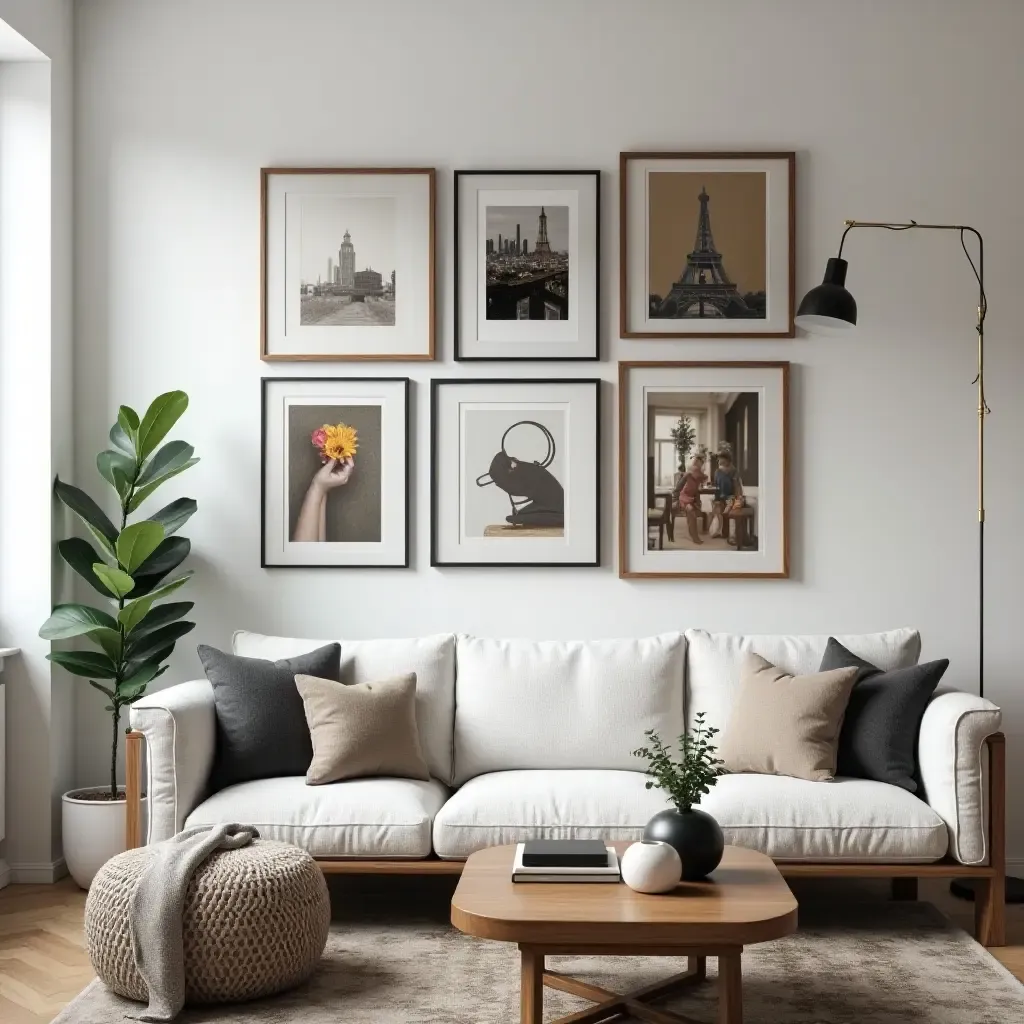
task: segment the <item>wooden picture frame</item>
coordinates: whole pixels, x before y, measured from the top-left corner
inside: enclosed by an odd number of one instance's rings
[[[624,361],[619,363],[618,448],[619,502],[618,546],[620,578],[784,579],[790,574],[789,401],[790,362],[782,361]],[[690,406],[707,410],[705,432],[711,443],[704,455],[709,464],[726,454],[740,480],[738,507],[734,509],[708,486],[700,490],[695,502],[684,513],[678,489],[682,476],[675,465],[668,495],[657,493],[658,471],[657,452],[671,445],[668,457],[676,460],[679,450],[672,436],[658,440],[657,417],[691,418]],[[730,439],[740,423],[722,425],[725,414],[749,395],[743,415],[744,451],[753,450],[754,488],[743,482],[747,470]],[[716,510],[726,538],[712,536]],[[685,538],[695,525],[699,539],[692,543]],[[692,449],[699,455],[700,431]],[[647,519],[641,527],[639,514],[647,509]],[[665,551],[666,535],[675,549]]]
[[[403,167],[263,167],[260,172],[260,358],[264,361],[427,361],[435,359],[435,264],[436,172],[434,168]],[[368,302],[368,315],[348,321],[332,320],[328,310],[320,321],[305,323],[302,303],[306,296],[305,265],[314,258],[303,247],[318,245],[329,262],[335,251],[324,247],[325,238],[307,242],[299,217],[285,214],[285,208],[307,199],[321,202],[321,225],[314,212],[310,221],[327,234],[332,229],[327,220],[337,220],[336,231],[348,231],[344,207],[327,208],[329,178],[338,178],[337,184],[360,184],[364,192],[339,193],[333,197],[338,202],[362,203],[366,208],[365,223],[381,225],[374,252],[392,262],[389,288],[388,267],[358,269],[359,239],[354,243],[344,235],[336,240],[339,276],[344,256],[351,254],[350,281],[330,281],[331,299],[349,299],[349,306]],[[289,194],[286,183],[304,181],[310,195]],[[402,278],[408,279],[410,310],[402,310]],[[330,338],[308,334],[309,329],[333,332]],[[390,302],[390,320],[383,309]],[[361,275],[374,280],[355,281]],[[390,210],[383,208],[393,199]]]
[[[261,381],[260,568],[409,568],[410,562],[411,413],[411,380],[407,377],[263,377]],[[361,473],[360,459],[374,459],[367,498],[354,511],[362,519],[362,534],[333,541],[329,535],[296,538],[291,522],[298,493],[311,485],[318,457],[307,430],[322,423],[321,408],[336,403],[372,411],[376,407],[376,451],[367,452],[362,438],[355,436],[356,445],[363,444],[364,455],[356,449],[352,474],[341,487],[347,499],[360,500],[360,493],[347,487],[367,482]],[[289,401],[295,410],[307,405],[314,414],[293,442],[290,432],[301,429],[289,410]],[[330,487],[322,493],[321,530],[328,530]],[[376,515],[379,539],[367,538],[365,525]],[[292,461],[296,452],[303,457],[304,475]],[[319,455],[320,470],[326,470],[327,454]],[[291,476],[301,476],[296,489]],[[292,393],[271,396],[272,390]],[[272,421],[276,430],[272,438],[270,428]]]
[[[631,339],[712,338],[794,338],[796,297],[795,152],[704,152],[622,152],[619,161],[620,215],[620,336]],[[717,251],[713,230],[706,232],[710,246],[701,242],[704,218],[713,227],[717,219],[720,228],[727,228],[743,259],[740,264],[749,291],[745,292],[728,275],[729,253]],[[713,210],[716,186],[706,187],[710,180],[729,195],[726,222]],[[651,205],[658,203],[657,227],[651,229]],[[762,194],[758,200],[757,175],[764,175]],[[662,172],[655,189],[652,175]],[[695,235],[685,226],[696,224]],[[724,266],[724,279],[716,281]]]
[[[457,361],[504,362],[550,361],[569,362],[600,360],[600,170],[455,170],[454,175],[454,356]],[[535,245],[542,236],[550,255],[528,280],[533,283],[545,272],[554,283],[535,286],[531,292],[525,284],[500,282],[492,286],[510,295],[506,301],[496,300],[505,315],[491,317],[492,287],[490,276],[492,255],[510,276],[534,271],[538,257],[530,242]],[[511,236],[512,209],[522,208],[525,228],[521,241],[517,215],[515,240]],[[493,214],[494,220],[509,219],[508,234],[502,239],[502,224],[487,224]],[[491,197],[491,204],[482,205],[483,196]],[[484,305],[479,298],[482,291],[487,295]]]

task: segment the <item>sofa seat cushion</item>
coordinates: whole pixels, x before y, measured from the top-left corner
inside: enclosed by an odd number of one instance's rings
[[[199,804],[186,819],[185,828],[228,821],[255,825],[263,838],[292,843],[308,851],[313,857],[422,858],[430,855],[432,821],[446,799],[447,789],[435,780],[425,781],[389,778],[356,779],[320,786],[307,786],[303,776],[266,779],[239,784],[223,789]]]
[[[439,812],[434,822],[434,851],[444,859],[462,859],[479,849],[534,839],[598,838],[629,841],[638,840],[648,819],[670,805],[658,790],[646,790],[644,773],[620,770],[512,770],[476,776],[459,789]]]
[[[812,782],[789,777],[754,774],[737,774],[723,776],[699,805],[717,819],[729,844],[757,849],[780,861],[840,861],[931,862],[942,858],[948,850],[948,834],[943,821],[931,807],[912,794],[896,786],[863,779],[838,778],[831,782]]]
[[[841,779],[822,784],[780,776],[741,774],[723,776],[700,805],[719,820],[727,843],[757,849],[779,860],[929,862],[943,858],[949,841],[945,824],[935,811],[917,797],[897,787],[867,780]],[[461,859],[482,848],[540,838],[600,838],[625,841],[639,840],[649,818],[670,804],[658,789],[646,790],[644,773],[609,770],[525,770],[494,773],[476,777],[456,792],[435,817],[433,831],[434,851],[442,858]]]

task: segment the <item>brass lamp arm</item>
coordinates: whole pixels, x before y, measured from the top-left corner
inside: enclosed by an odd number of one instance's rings
[[[983,237],[977,229],[970,225],[922,223],[912,220],[908,222],[874,222],[851,219],[846,219],[844,231],[841,238],[838,255],[841,259],[846,237],[852,228],[878,228],[893,231],[902,231],[914,229],[959,231],[961,238],[961,243],[978,281],[980,292],[978,308],[979,331],[987,313],[987,300],[984,287],[984,244]],[[978,241],[978,262],[977,267],[965,245],[964,233],[971,233]]]

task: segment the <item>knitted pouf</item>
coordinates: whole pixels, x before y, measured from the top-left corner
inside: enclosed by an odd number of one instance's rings
[[[330,901],[323,875],[310,855],[293,845],[257,839],[246,847],[215,852],[198,867],[188,886],[183,917],[184,956],[187,1004],[241,1001],[271,995],[301,983],[312,974],[325,947],[330,919]],[[142,1002],[148,1001],[148,989],[136,967],[130,944],[128,912],[129,901],[149,860],[151,851],[141,848],[116,855],[99,870],[89,889],[85,912],[85,932],[89,956],[98,978],[117,994]]]

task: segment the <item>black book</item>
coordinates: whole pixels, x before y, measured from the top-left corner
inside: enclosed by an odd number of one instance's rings
[[[523,858],[522,862],[524,867],[606,867],[608,863],[608,853],[605,843],[600,840],[532,840],[524,843]]]

